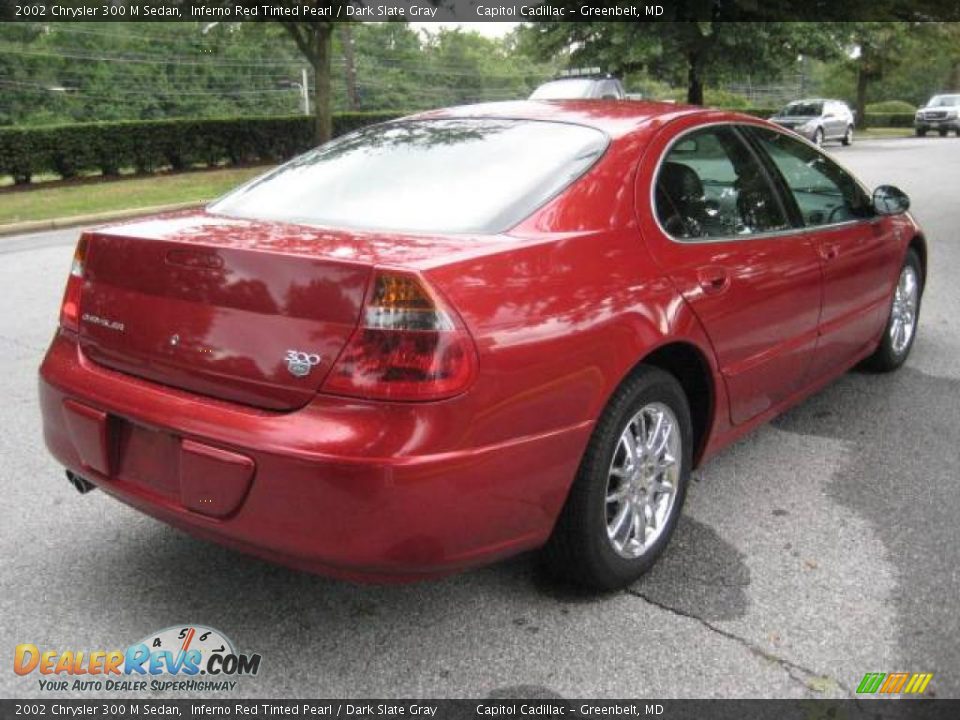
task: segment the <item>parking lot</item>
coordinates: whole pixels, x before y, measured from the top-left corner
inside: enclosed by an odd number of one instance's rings
[[[855,371],[709,462],[689,494],[684,516],[668,553],[655,570],[627,591],[597,598],[558,586],[541,577],[532,555],[432,583],[366,588],[290,571],[189,537],[95,492],[80,497],[43,447],[35,386],[36,371],[53,330],[77,229],[0,239],[0,283],[5,297],[0,325],[0,561],[2,568],[0,647],[9,664],[15,644],[30,642],[49,649],[115,649],[173,624],[200,623],[220,629],[242,651],[262,654],[261,671],[225,697],[690,697],[835,697],[852,695],[865,672],[933,672],[929,693],[960,698],[960,491],[960,245],[956,242],[960,202],[960,138],[866,140],[829,150],[870,184],[895,183],[907,192],[930,241],[930,264],[917,344],[906,367],[887,377]],[[0,696],[42,696],[35,674],[21,679],[6,665],[0,673]]]

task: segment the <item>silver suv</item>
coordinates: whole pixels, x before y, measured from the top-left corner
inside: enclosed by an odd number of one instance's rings
[[[838,140],[844,145],[849,145],[853,142],[854,124],[854,113],[844,101],[825,99],[807,99],[792,102],[770,118],[770,120],[801,135],[817,145],[821,145],[825,140]]]
[[[914,123],[916,135],[922,137],[929,131],[937,131],[941,137],[946,136],[951,129],[960,137],[960,120],[957,119],[960,112],[960,95],[956,94],[936,95],[929,100],[926,106],[916,112]]]

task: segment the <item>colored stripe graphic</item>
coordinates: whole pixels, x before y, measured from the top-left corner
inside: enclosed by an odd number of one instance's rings
[[[886,680],[881,687],[879,691],[881,693],[894,694],[899,693],[909,677],[909,673],[900,672],[898,673],[892,673],[888,675]]]
[[[862,679],[856,690],[856,694],[871,694],[875,693],[892,694],[922,694],[932,679],[934,673],[914,673],[898,672],[889,674],[881,673],[866,673]]]
[[[885,673],[866,673],[856,691],[859,694],[871,694],[876,692],[885,676]]]
[[[908,684],[904,692],[914,694],[919,694],[923,693],[933,676],[933,673],[915,673]]]

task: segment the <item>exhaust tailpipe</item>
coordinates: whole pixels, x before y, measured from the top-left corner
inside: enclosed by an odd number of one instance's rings
[[[81,476],[76,474],[71,471],[67,470],[66,475],[67,479],[74,488],[81,494],[85,494],[96,488],[94,484]]]

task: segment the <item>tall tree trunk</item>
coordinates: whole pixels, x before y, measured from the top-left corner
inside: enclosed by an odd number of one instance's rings
[[[350,110],[354,111],[359,110],[360,105],[356,82],[356,73],[352,29],[349,23],[344,23],[340,25],[341,33],[341,38],[345,68],[345,78],[347,93],[348,105]]]
[[[331,96],[331,62],[332,28],[329,23],[319,22],[314,25],[315,39],[315,53],[311,60],[314,72],[315,142],[321,144],[329,141],[332,135]]]
[[[702,67],[702,59],[701,54],[695,51],[688,52],[688,77],[687,100],[688,104],[697,105],[704,105],[703,85],[701,73]]]
[[[952,63],[947,85],[947,91],[955,93],[960,91],[960,59]]]
[[[870,79],[870,73],[865,69],[862,62],[858,68],[857,75],[856,95],[855,108],[856,113],[855,124],[858,129],[862,129],[866,127],[866,111],[867,91]]]

